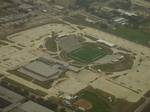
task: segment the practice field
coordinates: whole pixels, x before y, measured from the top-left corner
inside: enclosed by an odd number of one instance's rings
[[[84,99],[90,102],[91,103],[93,107],[90,111],[91,112],[111,112],[111,108],[107,101],[104,100],[106,99],[104,99],[93,92],[89,91],[85,91],[87,90],[83,91],[80,93],[79,94],[79,98]],[[79,112],[81,111],[77,111],[75,112]]]
[[[101,58],[106,55],[106,51],[105,53],[104,49],[98,47],[94,45],[87,45],[89,44],[85,45],[82,47],[73,51],[70,53],[69,52],[69,57],[71,57],[73,59],[82,63],[89,63],[95,61],[100,58]]]

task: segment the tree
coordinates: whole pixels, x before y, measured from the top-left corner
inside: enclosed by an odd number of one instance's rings
[[[52,39],[56,40],[56,39],[58,36],[56,32],[52,31]]]
[[[61,112],[66,112],[66,109],[65,108],[61,108],[60,111]]]

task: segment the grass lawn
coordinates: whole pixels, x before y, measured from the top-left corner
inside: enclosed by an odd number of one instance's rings
[[[86,17],[82,15],[78,14],[76,15],[74,15],[70,17],[64,17],[63,20],[67,21],[73,24],[85,26],[95,28],[100,30],[104,30],[103,29],[100,25],[99,23],[94,24],[92,23],[87,22],[85,19]]]
[[[115,30],[113,30],[113,33],[121,37],[134,42],[144,45],[149,46],[149,43],[147,42],[150,42],[150,33],[148,33],[138,29],[135,29],[127,27],[119,27]]]
[[[57,50],[57,46],[55,40],[52,38],[48,38],[46,44],[45,45],[47,49],[53,52],[56,52]]]
[[[89,101],[89,103],[90,101],[93,106],[92,110],[89,112],[111,112],[111,108],[107,102],[102,98],[97,95],[93,92],[87,91],[82,91],[79,95],[79,96],[81,99],[85,99]],[[79,112],[81,111],[76,111]]]
[[[84,46],[78,49],[73,51],[70,53],[69,54],[70,57],[75,60],[83,63],[89,63],[94,61],[104,56],[105,56],[106,52],[102,49],[101,49],[96,46],[88,45],[84,45]]]

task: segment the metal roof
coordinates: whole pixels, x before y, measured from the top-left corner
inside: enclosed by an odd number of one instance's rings
[[[59,71],[58,67],[51,66],[42,62],[37,60],[38,61],[35,61],[31,63],[24,67],[27,69],[39,74],[43,76],[44,77],[48,77],[57,73],[58,71],[59,73]]]
[[[62,64],[54,63],[56,62],[51,62],[47,60],[43,59],[44,60],[38,59],[40,60],[36,60],[30,63],[25,66],[18,69],[17,71],[18,71],[24,74],[37,80],[42,82],[44,81],[53,80],[59,77],[64,70],[65,70],[63,65]]]
[[[43,106],[38,104],[31,101],[29,101],[21,105],[17,108],[16,108],[10,112],[55,112]]]
[[[12,91],[11,91],[8,89],[1,86],[0,87],[0,97],[6,100],[11,102],[12,103],[16,103],[24,99],[24,97]]]

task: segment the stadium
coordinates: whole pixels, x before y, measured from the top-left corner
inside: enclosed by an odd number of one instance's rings
[[[63,36],[56,40],[58,41],[56,42],[59,47],[58,49],[61,51],[60,56],[65,60],[67,57],[67,60],[72,60],[73,63],[77,63],[86,65],[91,63],[105,56],[106,55],[108,50],[107,50],[101,46],[97,44],[94,42],[89,42],[87,41],[82,37],[75,35],[71,35],[67,36]],[[47,48],[49,51],[49,45],[48,47],[47,43],[52,43],[50,42],[49,42],[50,40],[51,39],[47,39],[48,41],[46,43]]]
[[[116,47],[116,45],[114,44],[101,39],[97,40],[92,40],[91,38],[81,35],[83,36],[77,35],[66,35],[62,36],[53,38],[47,39],[46,44],[47,50],[50,50],[50,44],[53,42],[55,42],[57,48],[56,55],[59,57],[61,57],[61,61],[62,60],[73,66],[80,68],[85,67],[87,67],[92,70],[96,72],[102,71],[109,72],[121,71],[124,70],[129,69],[131,68],[133,64],[133,60],[131,56],[127,54],[124,54],[124,52],[118,51],[117,52],[112,49]],[[53,45],[52,48],[54,47]]]

